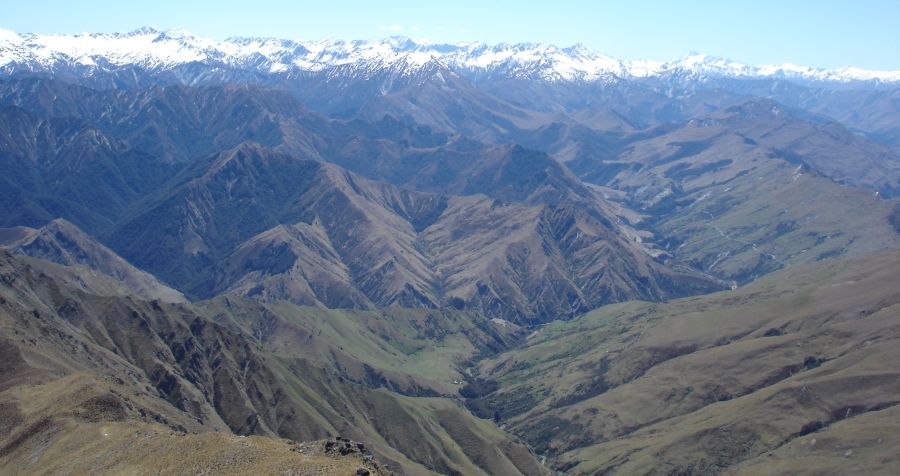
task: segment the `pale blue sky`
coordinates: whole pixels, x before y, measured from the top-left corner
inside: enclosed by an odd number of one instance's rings
[[[161,0],[148,3],[106,0],[86,2],[54,0],[34,1],[0,0],[0,27],[22,32],[63,33],[128,31],[146,25],[168,28],[183,28],[197,35],[221,39],[231,36],[268,36],[293,39],[375,39],[393,35],[426,38],[434,42],[482,41],[489,42],[543,42],[566,46],[580,42],[588,47],[622,59],[672,60],[695,51],[755,64],[791,62],[816,67],[833,68],[850,65],[871,69],[900,70],[900,0],[888,0],[624,1],[615,2],[558,0],[553,2],[444,0],[440,1],[298,1],[256,0],[249,2],[208,2]]]

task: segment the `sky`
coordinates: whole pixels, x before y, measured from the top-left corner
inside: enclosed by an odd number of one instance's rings
[[[143,26],[186,30],[196,35],[222,39],[232,36],[259,36],[308,40],[328,38],[353,39],[377,39],[397,35],[438,43],[454,43],[466,41],[551,43],[561,47],[580,43],[590,49],[621,59],[673,60],[692,53],[703,53],[752,64],[775,64],[790,63],[821,68],[857,67],[880,70],[900,70],[900,0],[774,0],[589,1],[558,0],[549,2],[471,0],[417,1],[295,1],[255,0],[251,2],[167,0],[150,2],[45,0],[41,1],[0,0],[0,27],[19,32],[48,33],[68,33],[130,31]]]

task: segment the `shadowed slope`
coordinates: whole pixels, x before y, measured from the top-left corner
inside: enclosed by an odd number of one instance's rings
[[[120,281],[125,287],[137,296],[146,299],[157,299],[167,302],[186,302],[184,295],[164,285],[151,275],[136,268],[69,222],[63,219],[56,219],[39,229],[23,227],[4,229],[0,229],[0,246],[14,254],[22,254],[54,262],[66,266],[80,265],[105,274]]]

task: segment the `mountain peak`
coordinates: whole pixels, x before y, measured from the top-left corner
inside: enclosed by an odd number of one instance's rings
[[[108,248],[87,234],[74,224],[62,218],[57,218],[38,229],[21,227],[14,229],[0,229],[0,237],[6,237],[6,240],[0,240],[0,248],[13,254],[21,254],[53,262],[65,266],[81,265],[114,278],[130,291],[145,299],[158,299],[169,302],[184,302],[185,298],[181,293],[160,283],[155,277],[133,266]]]
[[[414,50],[420,46],[413,40],[408,37],[399,35],[397,36],[391,36],[382,41],[388,44],[392,47],[399,50],[404,51],[410,51]]]
[[[122,34],[122,36],[129,36],[152,35],[158,35],[165,32],[164,30],[153,26],[143,26],[145,27],[138,28],[130,32]]]
[[[387,68],[404,61],[420,67],[435,58],[452,69],[482,75],[537,79],[547,81],[588,82],[607,81],[613,77],[696,77],[783,78],[823,82],[879,81],[900,82],[900,71],[871,71],[850,67],[833,70],[816,69],[792,64],[754,66],[722,58],[695,53],[670,62],[636,60],[624,61],[595,52],[579,43],[563,49],[546,43],[489,44],[478,42],[435,44],[417,41],[405,36],[393,36],[374,41],[340,40],[295,41],[272,38],[231,38],[221,41],[195,36],[185,30],[163,30],[153,27],[145,27],[126,33],[110,34],[58,35],[20,34],[7,30],[0,30],[0,67],[11,72],[23,67],[33,71],[57,72],[75,66],[91,68],[99,67],[97,61],[120,66],[135,66],[154,71],[171,69],[196,62],[266,73],[284,73],[292,71],[318,71],[349,65],[359,71]]]

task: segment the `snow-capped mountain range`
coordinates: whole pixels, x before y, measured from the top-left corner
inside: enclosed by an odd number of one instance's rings
[[[65,68],[107,69],[130,66],[152,71],[162,71],[193,63],[221,66],[267,74],[288,74],[294,72],[317,72],[336,67],[351,68],[356,71],[387,69],[411,74],[434,62],[472,76],[498,76],[559,81],[590,82],[619,78],[624,79],[678,76],[693,79],[718,78],[781,78],[805,81],[848,82],[900,82],[900,71],[873,71],[850,67],[833,70],[818,69],[790,64],[753,66],[725,59],[703,55],[690,55],[671,62],[619,60],[590,50],[580,45],[565,48],[534,43],[489,45],[482,43],[438,44],[418,43],[408,38],[393,37],[378,41],[345,41],[339,40],[297,41],[268,38],[232,38],[222,41],[199,37],[184,31],[143,28],[127,33],[64,35],[21,34],[0,28],[0,71],[9,72],[22,71],[53,72]]]

